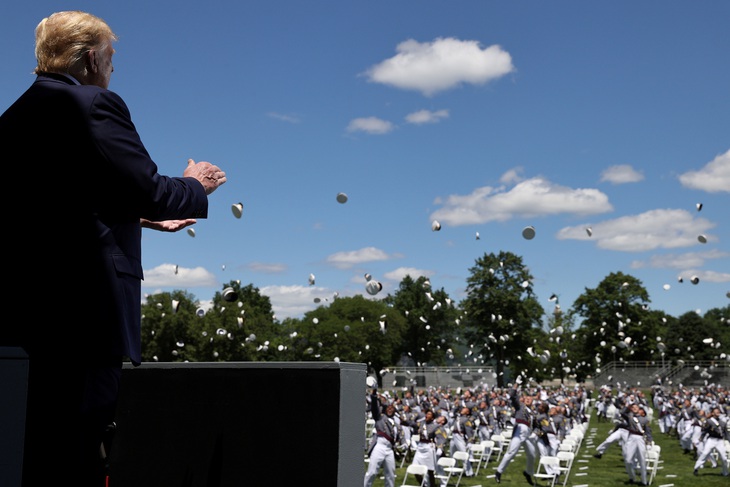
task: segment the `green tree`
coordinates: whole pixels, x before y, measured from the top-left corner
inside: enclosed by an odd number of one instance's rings
[[[401,357],[408,357],[416,365],[423,366],[428,365],[437,366],[446,364],[447,350],[451,347],[455,332],[454,328],[457,321],[458,312],[453,305],[451,300],[443,288],[434,290],[428,278],[421,276],[414,280],[410,275],[406,275],[401,281],[397,290],[393,295],[388,295],[383,301],[399,312],[405,319],[407,323],[400,349]]]
[[[143,361],[226,361],[279,360],[277,345],[285,341],[281,328],[275,320],[269,298],[260,294],[259,289],[250,284],[241,288],[239,281],[232,281],[215,294],[210,309],[204,310],[193,296],[182,291],[150,295],[143,307],[142,331]],[[173,303],[177,304],[176,311],[173,310]]]
[[[717,308],[710,310],[703,316],[694,311],[687,312],[680,316],[676,320],[672,320],[667,330],[667,346],[670,356],[675,363],[679,360],[722,360],[720,355],[724,350],[728,350],[728,343],[730,343],[730,331],[728,327],[730,316],[730,306],[723,309]]]
[[[141,340],[143,361],[158,361],[163,362],[186,361],[195,361],[198,353],[198,338],[189,324],[197,318],[196,313],[199,304],[193,295],[179,290],[170,293],[165,292],[147,296],[146,302],[142,306]]]
[[[467,342],[475,347],[480,354],[495,365],[497,373],[497,382],[500,387],[504,385],[504,373],[507,366],[516,373],[523,373],[534,378],[535,361],[526,350],[533,345],[533,340],[538,337],[544,310],[533,294],[531,284],[533,277],[518,255],[508,252],[500,251],[499,255],[487,254],[476,260],[467,279],[467,296],[461,304],[468,327],[465,335]]]
[[[572,317],[568,314],[563,312],[556,298],[556,303],[552,314],[547,316],[547,340],[548,344],[545,348],[551,352],[547,362],[548,367],[543,371],[551,378],[559,377],[562,385],[568,376],[576,375],[576,367],[579,357],[575,352],[580,346],[576,339],[576,334],[572,332],[573,326]],[[536,340],[545,344],[545,338],[541,337]]]
[[[649,317],[648,309],[649,295],[639,279],[616,271],[604,278],[595,289],[585,288],[585,292],[578,297],[571,307],[571,314],[582,318],[580,338],[584,345],[582,358],[586,363],[586,368],[598,368],[612,361],[622,362],[626,360],[650,360],[652,355],[652,345],[642,338],[648,334],[654,334],[657,330],[647,330],[643,324],[644,318]]]
[[[406,324],[405,319],[397,312],[382,301],[367,299],[360,295],[349,297],[338,297],[328,306],[321,306],[316,309],[306,313],[301,323],[297,336],[297,348],[305,347],[302,354],[313,360],[356,362],[365,363],[377,374],[386,367],[396,363],[399,357],[401,343]]]

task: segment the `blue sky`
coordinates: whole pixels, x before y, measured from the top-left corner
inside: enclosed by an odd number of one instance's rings
[[[1,62],[0,107],[3,111],[34,81],[33,29],[42,18],[57,10],[84,9],[104,18],[118,35],[111,88],[125,99],[141,137],[163,174],[181,175],[188,158],[216,163],[227,172],[228,182],[211,196],[209,217],[195,225],[195,235],[143,232],[144,293],[185,289],[205,303],[231,279],[256,286],[271,299],[277,318],[297,317],[340,296],[360,294],[375,300],[393,292],[404,275],[429,277],[434,289],[444,288],[456,302],[462,300],[469,270],[484,253],[512,252],[521,256],[534,277],[533,288],[547,312],[553,292],[564,309],[610,273],[619,271],[639,278],[650,294],[652,307],[674,315],[728,305],[730,288],[730,28],[730,1],[434,1],[430,0],[314,1],[32,1],[5,0],[0,7]],[[366,291],[366,272],[384,286],[374,297]],[[243,203],[242,218],[235,218],[230,206]],[[534,225],[536,237],[527,241],[521,232]],[[337,201],[338,192],[348,195],[345,204]]]

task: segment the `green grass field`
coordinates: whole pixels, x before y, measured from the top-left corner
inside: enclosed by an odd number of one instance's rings
[[[629,485],[622,457],[621,448],[617,442],[611,445],[600,460],[592,456],[597,446],[606,439],[613,427],[613,423],[597,421],[596,415],[592,414],[583,440],[565,485],[574,487],[581,486],[596,487]],[[660,462],[656,476],[651,485],[655,487],[730,487],[730,477],[723,477],[720,463],[716,468],[712,468],[709,460],[696,478],[693,474],[694,454],[684,454],[677,438],[660,433],[655,420],[652,424],[652,430],[655,443],[661,446]],[[525,466],[524,452],[520,451],[502,475],[500,486],[529,486],[522,474]],[[486,466],[482,465],[478,476],[461,479],[459,487],[497,486],[494,475],[497,464],[494,458]],[[397,468],[396,487],[403,483],[405,468],[409,463],[407,459],[404,468]],[[385,486],[382,477],[377,479],[374,485],[378,487]],[[454,487],[457,483],[453,476],[449,486]],[[562,476],[556,486],[561,485],[564,480]],[[535,485],[545,486],[546,482],[539,482]]]

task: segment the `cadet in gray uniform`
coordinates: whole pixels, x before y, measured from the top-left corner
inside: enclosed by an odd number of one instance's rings
[[[469,458],[463,462],[464,476],[471,477],[474,475],[471,463],[471,451],[468,446],[475,436],[475,431],[470,409],[467,406],[463,405],[454,420],[451,427],[452,437],[450,444],[449,453],[452,457],[456,451],[461,451],[469,453]]]
[[[432,487],[436,487],[435,478],[435,473],[438,458],[443,454],[443,448],[447,439],[447,433],[445,429],[446,418],[443,416],[436,417],[433,410],[428,409],[425,413],[424,419],[420,423],[418,427],[418,442],[416,452],[413,459],[412,464],[419,465],[425,465],[428,469],[428,485]]]
[[[722,475],[726,477],[730,474],[726,449],[724,442],[726,438],[730,439],[730,435],[728,431],[727,423],[721,419],[721,409],[718,407],[714,407],[709,417],[703,426],[703,435],[707,436],[704,441],[702,450],[694,466],[694,475],[698,475],[700,470],[713,449],[717,450],[719,458],[722,463]]]
[[[641,413],[642,409],[636,401],[628,407],[628,412],[625,408],[622,415],[626,421],[628,433],[629,433],[623,446],[623,454],[626,470],[629,476],[630,483],[635,483],[636,479],[634,468],[635,463],[638,462],[641,478],[641,485],[648,486],[646,458],[647,445],[653,442],[649,419],[646,415]]]
[[[371,411],[375,424],[375,433],[372,438],[369,453],[370,462],[364,480],[364,487],[372,487],[379,470],[383,467],[386,487],[394,487],[396,474],[395,467],[395,448],[405,445],[400,424],[395,421],[395,405],[389,403],[385,409],[385,416],[381,412],[382,407],[377,394],[377,390],[374,390],[371,397]]]
[[[495,479],[497,483],[501,483],[501,477],[507,466],[516,455],[522,445],[524,446],[526,457],[526,466],[523,474],[530,485],[534,485],[534,467],[536,455],[536,436],[533,435],[535,412],[532,407],[533,401],[533,397],[529,395],[524,396],[523,400],[520,402],[519,384],[515,383],[510,393],[510,397],[512,405],[515,410],[514,416],[515,422],[512,438],[509,444],[509,448],[503,457],[495,473]]]

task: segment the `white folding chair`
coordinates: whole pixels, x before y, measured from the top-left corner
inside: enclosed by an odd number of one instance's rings
[[[496,434],[491,436],[491,440],[495,442],[494,450],[497,454],[496,462],[499,462],[503,453],[505,452],[506,441],[505,437],[501,434]]]
[[[437,461],[437,466],[436,471],[434,476],[437,481],[442,485],[447,485],[451,477],[453,471],[452,469],[456,467],[456,459],[448,456],[441,456]]]
[[[482,464],[486,466],[488,464],[495,449],[495,441],[491,440],[485,440],[481,442],[485,446],[484,457]]]
[[[428,478],[428,467],[424,465],[416,464],[411,464],[407,467],[401,487],[423,487],[426,485]],[[416,478],[410,480],[412,481],[410,482],[417,481],[419,475],[421,479],[420,483],[409,483],[409,474]]]
[[[458,487],[461,479],[466,469],[466,465],[469,461],[469,452],[465,451],[456,451],[451,455],[457,462],[456,466],[452,467],[452,475],[459,474],[458,478],[455,485]]]
[[[486,457],[486,446],[483,441],[479,443],[475,444],[468,445],[471,452],[471,455],[469,460],[472,464],[475,476],[478,475],[480,468]]]
[[[559,451],[557,454],[560,463],[559,464],[561,475],[564,475],[563,480],[563,486],[565,486],[568,478],[570,474],[575,456],[574,452],[568,451]]]
[[[538,465],[537,470],[534,475],[535,480],[537,485],[538,480],[545,480],[549,486],[553,487],[555,484],[560,471],[560,459],[556,456],[541,456]]]
[[[577,449],[577,445],[575,441],[569,438],[565,438],[560,442],[559,447],[559,451],[570,451],[574,453],[576,453]]]
[[[659,463],[659,454],[656,450],[652,449],[648,449],[646,453],[646,462],[648,477],[648,484],[651,485],[656,475],[658,469]]]
[[[365,432],[366,440],[368,440],[371,438],[375,431],[375,420],[371,418],[367,418],[369,419],[366,419]]]

